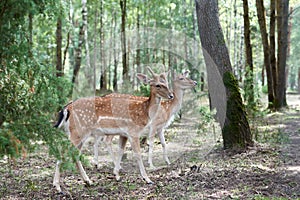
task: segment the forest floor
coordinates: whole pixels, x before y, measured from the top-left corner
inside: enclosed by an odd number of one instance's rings
[[[180,122],[176,121],[172,127],[166,131],[167,145],[171,162],[171,166],[166,166],[162,158],[160,145],[156,143],[154,162],[156,169],[148,169],[146,150],[142,153],[147,172],[154,184],[148,185],[142,179],[128,146],[125,157],[122,163],[123,170],[119,183],[114,178],[112,172],[112,164],[106,151],[101,151],[99,168],[95,168],[92,164],[85,166],[88,175],[93,182],[92,186],[85,186],[78,172],[64,171],[61,175],[61,184],[63,192],[59,193],[53,188],[52,183],[55,164],[55,159],[48,155],[46,146],[42,146],[33,153],[22,159],[18,159],[14,164],[9,164],[6,159],[0,161],[0,199],[300,199],[300,95],[288,95],[289,108],[279,112],[266,114],[261,118],[257,118],[251,125],[252,131],[257,141],[254,146],[242,152],[222,150],[217,128],[212,124],[201,131],[193,131],[196,125],[193,120],[183,118]],[[83,153],[92,158],[92,143],[87,143]],[[203,138],[196,141],[195,138]]]

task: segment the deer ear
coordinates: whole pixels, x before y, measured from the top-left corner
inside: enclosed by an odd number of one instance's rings
[[[149,84],[150,81],[148,77],[147,76],[147,75],[139,73],[137,73],[137,77],[141,82],[145,84]]]
[[[187,70],[182,74],[186,77],[189,75],[189,71]]]

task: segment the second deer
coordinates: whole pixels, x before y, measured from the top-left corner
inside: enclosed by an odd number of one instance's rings
[[[149,140],[149,149],[148,162],[151,168],[155,168],[152,161],[153,153],[153,147],[154,137],[157,133],[159,137],[163,150],[163,156],[166,163],[171,164],[167,155],[166,144],[164,134],[164,129],[168,127],[171,123],[175,115],[181,108],[183,100],[184,90],[194,88],[197,84],[197,82],[189,78],[188,77],[188,71],[183,72],[185,73],[179,74],[174,74],[173,86],[174,94],[174,98],[170,100],[162,101],[161,104],[161,110],[159,115],[155,118],[153,120],[149,127],[150,127],[150,131],[148,136]],[[127,138],[125,137],[120,137],[120,148],[118,154],[118,159],[114,156],[111,145],[113,136],[99,137],[95,136],[94,153],[94,163],[98,166],[98,145],[100,141],[104,141],[113,160],[115,164],[120,167],[120,163],[126,142]],[[122,97],[127,96],[124,94],[109,94],[108,97]],[[149,98],[145,97],[140,97],[136,96],[135,99],[137,101],[143,101]]]

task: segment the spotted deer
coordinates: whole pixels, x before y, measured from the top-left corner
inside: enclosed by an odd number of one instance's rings
[[[170,100],[166,100],[161,102],[161,108],[160,115],[155,118],[149,127],[150,127],[149,136],[148,134],[149,142],[148,162],[151,168],[155,168],[152,161],[154,136],[158,134],[163,150],[163,157],[166,163],[170,164],[167,154],[166,145],[164,134],[164,129],[168,127],[171,123],[174,118],[174,116],[180,109],[182,105],[184,90],[188,89],[193,88],[197,85],[197,82],[192,80],[193,79],[188,78],[188,71],[186,71],[182,74],[177,74],[179,75],[174,74],[173,86],[174,98]],[[108,150],[114,162],[117,161],[117,165],[120,161],[122,155],[118,155],[120,158],[115,158],[113,153],[111,144],[112,142],[113,136],[99,137],[96,136],[94,146],[94,163],[98,166],[98,146],[100,141],[103,141],[104,144],[106,144]],[[124,148],[124,144],[126,142],[126,138],[120,136],[120,144],[123,144],[119,147]],[[148,97],[135,97],[136,101],[144,101]],[[124,97],[124,94],[120,95],[110,94],[106,96],[115,97]],[[119,150],[118,154],[123,154],[124,150]]]
[[[61,111],[59,120],[55,126],[59,128],[64,126],[65,131],[69,136],[70,140],[80,151],[85,141],[91,134],[96,132],[97,134],[102,136],[117,135],[128,139],[130,143],[139,167],[141,175],[147,183],[152,183],[145,171],[140,152],[140,144],[139,140],[140,136],[152,122],[159,115],[161,107],[161,98],[173,99],[173,95],[168,86],[167,77],[167,73],[156,74],[148,66],[148,70],[151,74],[152,78],[150,80],[145,74],[137,74],[137,77],[145,83],[150,85],[150,97],[142,101],[136,101],[136,96],[113,97],[107,96],[99,97],[81,98],[69,104]],[[53,181],[53,184],[59,192],[61,190],[60,183],[60,173],[59,169],[60,161],[58,161],[56,165],[56,169]],[[79,159],[77,160],[76,165],[85,183],[90,185],[92,182],[87,175]],[[120,178],[119,173],[120,167],[120,163],[116,163],[113,171],[118,181]]]

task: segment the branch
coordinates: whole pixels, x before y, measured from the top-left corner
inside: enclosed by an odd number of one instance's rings
[[[300,6],[299,6],[295,8],[291,10],[291,11],[288,15],[288,17],[290,17],[296,12],[294,11],[298,11],[298,10],[300,7]]]

